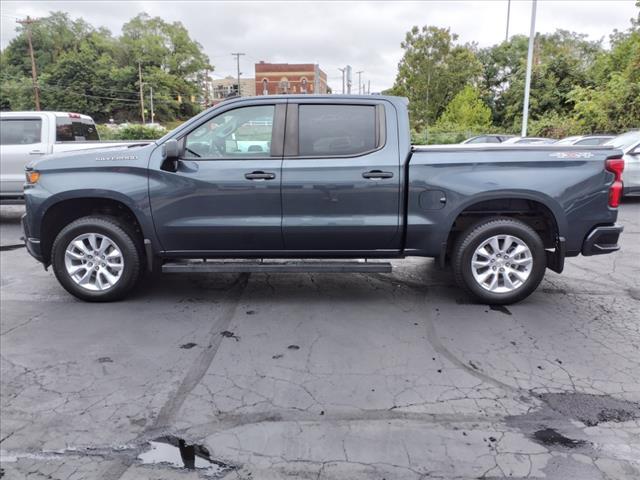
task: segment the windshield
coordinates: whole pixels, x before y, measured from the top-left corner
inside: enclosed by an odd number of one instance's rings
[[[610,145],[616,148],[624,150],[640,141],[640,130],[637,130],[624,133],[608,141],[603,145]]]

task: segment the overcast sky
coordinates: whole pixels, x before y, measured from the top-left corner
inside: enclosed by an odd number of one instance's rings
[[[15,35],[15,19],[30,15],[36,17],[46,16],[50,11],[66,11],[74,18],[81,17],[94,26],[105,26],[117,35],[125,22],[140,12],[146,12],[170,22],[179,20],[203,47],[215,68],[214,76],[235,75],[235,61],[230,52],[246,52],[240,61],[244,77],[254,77],[253,64],[260,60],[293,63],[318,63],[328,76],[330,85],[336,92],[341,90],[341,74],[337,69],[349,63],[355,71],[364,70],[363,81],[371,80],[371,91],[379,91],[392,86],[402,52],[400,45],[406,31],[414,25],[432,25],[447,27],[459,35],[462,42],[476,42],[482,47],[498,43],[504,39],[507,13],[507,0],[480,1],[366,2],[294,2],[240,1],[236,2],[108,1],[3,1],[0,5],[1,14],[0,45],[3,49]],[[536,27],[537,32],[551,32],[560,28],[587,34],[593,40],[604,39],[616,28],[622,30],[630,27],[629,19],[638,13],[634,0],[567,1],[557,0],[539,0]],[[528,34],[531,9],[530,0],[512,0],[509,34]]]

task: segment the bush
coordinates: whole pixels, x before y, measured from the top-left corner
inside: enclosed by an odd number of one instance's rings
[[[150,126],[138,124],[129,124],[129,125],[114,127],[106,125],[97,125],[98,131],[102,140],[154,140],[160,138],[166,133],[166,128]]]

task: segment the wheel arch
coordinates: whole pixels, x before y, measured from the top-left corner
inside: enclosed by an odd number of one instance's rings
[[[552,198],[538,192],[520,191],[508,191],[500,192],[492,191],[470,197],[458,206],[451,215],[445,230],[442,245],[443,254],[447,255],[455,242],[458,234],[466,228],[469,224],[491,216],[505,216],[518,219],[529,225],[541,235],[546,248],[554,248],[558,238],[565,237],[568,228],[565,214],[561,206]]]
[[[129,198],[117,192],[92,190],[88,191],[79,190],[65,193],[64,195],[51,197],[41,210],[40,231],[40,242],[44,265],[49,265],[51,261],[51,250],[54,241],[59,232],[67,225],[78,218],[91,215],[106,215],[121,218],[131,226],[141,244],[148,238],[154,238],[154,232],[152,227],[146,220],[147,216],[139,207],[131,202]]]

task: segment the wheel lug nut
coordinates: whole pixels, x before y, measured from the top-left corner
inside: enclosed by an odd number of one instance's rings
[[[497,267],[495,266],[494,266],[491,268],[495,271]]]
[[[500,270],[500,272],[504,272],[504,268],[500,268],[499,272]]]

